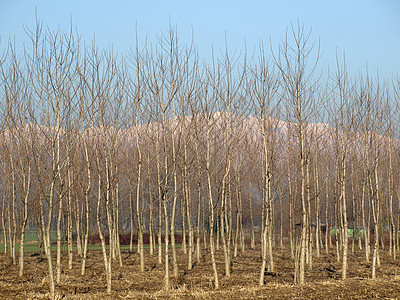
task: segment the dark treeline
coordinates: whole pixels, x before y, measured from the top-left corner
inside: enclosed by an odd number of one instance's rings
[[[12,44],[5,47],[0,62],[1,101],[0,144],[0,185],[1,239],[14,264],[19,263],[19,276],[24,275],[24,238],[26,230],[36,230],[48,265],[51,297],[56,297],[55,284],[61,281],[61,257],[67,255],[69,268],[81,263],[81,276],[85,275],[89,238],[97,236],[101,244],[107,281],[107,291],[111,293],[112,261],[125,264],[120,251],[120,236],[130,235],[130,252],[136,239],[142,273],[145,269],[145,250],[158,257],[158,264],[165,264],[165,289],[169,288],[169,276],[179,277],[177,257],[181,252],[187,256],[187,269],[192,269],[205,252],[210,255],[215,287],[219,287],[215,253],[222,250],[224,254],[225,276],[230,276],[233,258],[248,247],[261,249],[260,285],[264,284],[265,271],[274,272],[274,249],[289,247],[294,261],[294,283],[304,284],[306,268],[313,269],[313,256],[319,256],[322,251],[331,252],[343,262],[342,279],[347,277],[347,255],[357,247],[364,249],[366,262],[370,263],[373,279],[380,262],[379,250],[386,246],[395,259],[399,250],[400,144],[398,140],[400,78],[388,81],[361,74],[354,78],[348,76],[344,59],[338,59],[337,67],[324,82],[318,72],[319,48],[311,39],[310,32],[300,25],[290,28],[287,39],[271,54],[261,46],[252,59],[226,51],[210,63],[202,62],[194,45],[181,45],[174,29],[161,37],[156,45],[138,46],[125,55],[82,44],[76,33],[43,31],[39,24],[35,30],[27,32],[32,42],[20,56]],[[57,232],[57,253],[51,253],[51,232]],[[68,246],[68,252],[60,251],[65,240]],[[144,235],[149,243],[149,249],[144,249]],[[182,248],[176,248],[178,235]]]

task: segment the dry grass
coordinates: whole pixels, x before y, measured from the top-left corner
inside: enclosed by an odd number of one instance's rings
[[[91,251],[88,257],[87,272],[85,276],[80,276],[80,267],[79,258],[77,256],[72,270],[67,269],[66,260],[63,261],[62,283],[55,285],[60,299],[161,299],[323,299],[400,299],[400,261],[394,261],[385,251],[381,251],[382,266],[378,270],[378,280],[368,280],[371,272],[370,266],[366,263],[362,252],[351,254],[349,260],[349,280],[341,281],[341,263],[337,261],[333,254],[324,254],[319,258],[314,257],[313,270],[307,270],[306,275],[307,284],[300,286],[293,285],[293,274],[294,264],[288,252],[277,250],[275,254],[276,266],[276,274],[267,274],[265,287],[258,287],[258,281],[260,262],[260,250],[247,250],[233,259],[232,274],[230,278],[223,276],[223,257],[220,251],[217,256],[221,287],[217,290],[213,289],[212,272],[209,255],[204,253],[201,263],[195,265],[192,270],[186,270],[185,255],[179,252],[180,264],[180,278],[171,279],[172,288],[168,291],[163,290],[164,278],[164,265],[158,265],[156,256],[146,255],[146,271],[140,274],[137,254],[123,252],[124,265],[121,269],[116,263],[113,267],[113,293],[106,294],[104,267],[100,251]],[[47,299],[48,295],[47,263],[36,256],[26,255],[26,274],[22,277],[18,277],[18,267],[11,264],[10,258],[0,254],[0,299]]]

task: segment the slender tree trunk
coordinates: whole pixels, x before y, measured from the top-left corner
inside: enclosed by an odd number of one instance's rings
[[[123,265],[121,250],[120,244],[119,231],[120,226],[119,225],[119,184],[118,177],[115,184],[115,192],[114,205],[115,203],[114,212],[114,220],[115,226],[114,224],[115,232],[116,252],[118,258],[119,266],[122,267]],[[118,168],[116,165],[115,170],[116,168],[116,172],[118,175]]]
[[[3,190],[2,204],[1,217],[1,221],[3,232],[4,251],[4,254],[7,254],[7,247],[8,249],[7,240],[7,232],[6,227],[5,212],[6,208],[5,204],[5,200],[6,196],[5,197],[5,193]]]
[[[364,232],[365,238],[364,236],[365,248],[365,256],[366,262],[369,262],[369,257],[370,253],[369,248],[369,228],[367,228],[366,219],[366,206],[365,202],[366,186],[367,183],[366,180],[363,180],[362,191],[361,201],[362,217],[362,224]]]
[[[60,172],[60,137],[58,133],[57,133],[55,141],[56,145],[56,149],[52,146],[52,156],[53,160],[52,165],[52,180],[50,186],[48,205],[48,214],[47,223],[45,227],[44,226],[43,205],[41,210],[42,214],[42,224],[44,229],[44,244],[46,256],[48,262],[49,278],[50,298],[54,299],[56,294],[55,291],[55,284],[53,267],[51,249],[51,229],[53,214],[54,200],[55,188],[56,180]],[[59,121],[59,115],[56,123],[58,129]]]
[[[28,219],[28,201],[30,192],[31,176],[31,166],[30,162],[28,162],[28,166],[27,175],[23,175],[24,195],[24,204],[23,221],[21,226],[20,243],[19,264],[19,277],[23,276],[24,272],[24,240],[26,227]]]
[[[252,193],[252,185],[250,180],[249,187],[249,207],[250,213],[251,231],[251,239],[250,246],[251,244],[251,249],[255,249],[255,230],[253,214],[252,204],[253,200]]]
[[[130,253],[133,253],[133,244],[134,230],[134,226],[133,209],[132,188],[131,183],[129,178],[129,184],[128,182],[129,188],[129,211],[130,219],[129,217],[130,223],[130,238],[129,249]]]
[[[82,247],[83,243],[82,238],[83,231],[82,230],[82,215],[81,206],[78,199],[79,199],[79,197],[75,197],[75,211],[74,216],[75,214],[76,227],[76,231],[77,235],[76,237],[77,251],[78,255],[82,257],[83,253],[82,251]],[[82,211],[83,209],[83,203],[82,205]]]
[[[22,167],[22,184],[24,196],[23,201],[23,217],[20,232],[19,267],[19,277],[23,276],[24,272],[24,242],[25,232],[29,214],[28,213],[28,202],[30,193],[31,181],[31,163],[30,158],[28,158],[27,165],[27,171],[26,169],[27,174],[25,174],[25,167],[23,167],[24,164],[22,160],[21,153],[19,157],[20,166]],[[25,154],[30,156],[29,151],[27,146],[25,146]],[[21,150],[18,146],[18,153]]]
[[[156,148],[156,161],[157,175],[158,197],[158,264],[162,265],[162,217],[163,213],[162,208],[162,204],[165,196],[164,193],[165,191],[162,190],[161,173],[160,163],[159,144],[158,139],[155,144]],[[159,135],[158,138],[159,140]]]
[[[319,180],[319,176],[318,163],[315,163],[315,189],[316,205],[315,209],[316,215],[316,248],[317,256],[319,259],[320,255],[320,239],[321,233],[320,214],[320,199]]]
[[[222,212],[219,212],[218,208],[216,211],[216,250],[219,251],[220,249],[220,236],[222,240],[222,236],[223,234],[221,230],[221,229],[223,222],[224,221],[221,221]]]
[[[71,193],[72,187],[71,178],[70,161],[68,157],[68,162],[67,179],[68,183],[67,200],[67,230],[68,252],[68,269],[72,270],[73,256],[73,224],[72,213],[73,215],[72,206],[72,198]]]
[[[105,205],[107,223],[109,239],[109,254],[107,264],[108,262],[108,268],[106,269],[107,287],[107,293],[111,293],[112,275],[112,261],[115,257],[115,237],[114,224],[112,214],[112,203],[113,199],[111,193],[111,188],[112,190],[111,184],[110,177],[112,177],[112,169],[110,165],[109,158],[109,153],[105,153],[105,168],[106,182]]]
[[[9,231],[10,245],[10,249],[12,260],[12,264],[15,265],[17,264],[16,255],[16,236],[17,232],[16,219],[16,184],[15,165],[13,155],[13,146],[11,146],[10,154],[11,176],[11,206],[9,212]]]
[[[173,158],[173,162],[174,168],[173,172],[174,188],[174,193],[172,206],[171,219],[170,225],[171,243],[172,250],[173,266],[173,274],[175,278],[178,278],[179,274],[179,270],[178,265],[176,248],[175,235],[175,225],[176,215],[177,195],[178,185],[177,180],[176,159],[177,158]],[[175,153],[173,156],[175,157]]]
[[[358,237],[359,237],[359,232],[358,228],[356,212],[355,203],[355,194],[354,181],[353,179],[351,183],[352,195],[352,225],[353,229],[352,240],[352,254],[356,253],[355,252],[355,238]],[[354,167],[352,164],[351,173],[354,174]]]
[[[266,267],[267,261],[267,249],[268,245],[267,241],[268,235],[267,237],[269,225],[269,219],[268,215],[265,219],[265,223],[266,222],[264,226],[262,242],[262,262],[260,276],[259,281],[259,285],[262,286],[264,285],[264,280]]]
[[[289,167],[290,163],[289,156],[288,159],[288,172],[287,174],[288,178],[288,182],[289,196],[288,194],[289,200],[289,235],[291,254],[291,258],[295,260],[295,252],[296,242],[295,231],[294,210],[293,208],[294,204],[294,199],[292,191],[292,187],[290,169]]]
[[[212,194],[211,178],[210,169],[210,148],[209,133],[209,129],[207,129],[207,143],[206,166],[207,181],[208,191],[209,209],[210,215],[209,219],[210,227],[209,225],[210,235],[210,244],[211,260],[213,269],[214,277],[214,284],[216,289],[220,288],[219,287],[218,273],[216,263],[215,257],[214,240],[214,206]],[[223,230],[222,227],[221,230]]]
[[[81,271],[81,275],[83,276],[85,275],[86,265],[88,246],[88,242],[90,230],[89,207],[89,195],[91,187],[91,175],[90,164],[87,145],[85,140],[84,139],[85,158],[86,162],[87,176],[87,183],[84,195],[85,199],[85,212],[86,224],[84,240],[83,249],[83,255]]]
[[[56,271],[56,283],[60,283],[61,281],[61,260],[62,252],[61,254],[62,240],[62,230],[61,225],[63,218],[63,199],[61,195],[62,190],[61,192],[60,190],[59,205],[58,213],[57,226],[57,250]]]
[[[100,218],[101,200],[101,194],[102,178],[100,172],[100,168],[98,171],[98,187],[97,204],[96,217],[97,225],[99,236],[101,242],[103,257],[105,269],[107,285],[107,293],[111,293],[111,278],[109,275],[109,265],[106,247],[106,244],[104,236],[102,231]],[[97,157],[98,159],[98,155],[97,153]]]
[[[26,227],[28,216],[27,209],[28,211],[27,200],[28,199],[25,199],[24,208],[24,212],[23,221],[21,226],[20,239],[19,259],[19,275],[20,277],[24,275],[24,240]]]
[[[201,232],[200,234],[201,228],[201,203],[202,195],[201,190],[200,171],[200,163],[198,160],[198,181],[197,185],[198,193],[197,212],[196,237],[196,259],[197,263],[200,263],[201,251]],[[197,142],[196,145],[197,147]]]
[[[154,239],[154,225],[153,206],[153,194],[151,189],[150,178],[150,155],[148,155],[147,158],[147,167],[148,165],[147,172],[148,183],[149,203],[149,231],[150,251],[150,255],[154,255],[155,242]]]
[[[187,266],[189,270],[191,270],[193,266],[193,248],[194,236],[192,218],[191,211],[191,207],[190,205],[191,201],[190,192],[190,188],[187,182],[186,183],[184,187],[185,192],[185,196],[186,210],[188,223],[189,239],[188,238],[189,243],[188,256],[188,261]],[[185,177],[185,181],[187,181],[187,174]]]
[[[394,220],[393,203],[394,194],[393,179],[393,174],[394,172],[393,168],[392,155],[392,145],[390,141],[389,148],[389,178],[388,182],[389,194],[389,217],[390,243],[389,250],[394,260],[396,260],[397,256],[396,247],[396,228]]]
[[[308,233],[307,237],[308,239],[308,244],[307,242],[308,248],[308,261],[309,269],[311,272],[313,265],[313,238],[312,221],[311,223],[312,217],[312,211],[311,196],[311,192],[310,171],[310,164],[308,161],[306,169],[307,175],[307,211]]]
[[[348,231],[347,210],[346,187],[346,162],[344,144],[345,140],[342,140],[342,159],[341,157],[342,164],[341,169],[342,167],[341,186],[341,196],[340,198],[342,202],[342,207],[343,229],[343,250],[342,271],[342,280],[345,280],[347,277],[347,271],[348,241]],[[353,235],[354,233],[354,227],[353,229]]]
[[[140,272],[144,272],[145,271],[144,260],[144,254],[143,233],[143,227],[141,215],[140,202],[140,197],[141,175],[141,169],[142,165],[141,160],[141,152],[139,149],[138,140],[138,136],[137,134],[137,138],[138,156],[139,154],[138,161],[137,181],[136,192],[136,217],[138,233],[138,250],[140,258]]]
[[[306,252],[307,230],[307,217],[305,187],[306,189],[306,169],[307,161],[305,157],[305,150],[303,132],[303,124],[299,124],[300,128],[300,151],[301,181],[301,206],[302,216],[300,248],[300,253],[298,265],[298,272],[297,270],[298,276],[298,284],[304,284],[305,280],[305,266]]]
[[[53,300],[55,297],[55,284],[53,268],[52,262],[51,247],[50,249],[51,243],[51,227],[53,211],[52,206],[53,208],[53,200],[54,182],[52,182],[50,192],[49,208],[48,215],[48,222],[45,231],[45,237],[44,235],[45,241],[44,245],[45,247],[45,252],[47,259],[48,263],[49,277],[50,296]]]
[[[158,263],[161,264],[162,264],[162,213],[162,199],[160,195],[158,203],[159,204],[158,209],[158,236],[157,234],[158,240]]]
[[[169,279],[170,281],[169,268],[169,232],[168,234],[169,228],[169,219],[167,207],[166,195],[164,194],[163,204],[164,210],[165,236],[164,234],[165,244],[165,290],[169,291],[170,287],[170,284]]]
[[[376,267],[380,265],[379,258],[380,260],[379,253],[379,228],[380,206],[380,190],[378,170],[378,149],[376,144],[375,147],[375,160],[374,173],[375,183],[374,181],[375,187],[375,194],[376,200],[373,196],[371,199],[372,201],[371,205],[372,209],[372,213],[374,225],[374,231],[375,229],[374,236],[375,236],[374,243],[372,263],[372,268],[371,266],[372,274],[372,279],[376,279]],[[371,189],[372,187],[372,181],[371,183]]]
[[[224,258],[225,266],[225,275],[226,277],[230,277],[230,269],[231,271],[229,252],[228,248],[230,249],[231,246],[229,240],[229,229],[228,218],[227,205],[226,184],[226,179],[228,175],[228,171],[229,169],[227,164],[227,166],[223,181],[222,191],[221,198],[221,223],[220,228],[221,232],[221,236],[223,247]]]
[[[180,203],[181,217],[181,225],[182,245],[182,249],[184,254],[187,254],[187,245],[186,226],[186,203],[187,201],[186,196],[186,192],[185,183],[183,183],[182,196]]]

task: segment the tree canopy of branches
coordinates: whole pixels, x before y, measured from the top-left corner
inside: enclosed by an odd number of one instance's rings
[[[144,235],[149,234],[149,254],[158,256],[158,264],[165,264],[165,290],[170,288],[170,276],[179,277],[181,270],[176,258],[181,252],[187,256],[187,269],[195,268],[194,261],[200,263],[201,251],[209,252],[215,289],[219,287],[219,273],[215,256],[218,251],[224,252],[224,276],[230,277],[233,258],[248,247],[259,248],[262,259],[259,284],[264,285],[264,272],[275,272],[273,248],[289,246],[294,260],[294,283],[305,283],[306,266],[313,268],[312,257],[322,250],[332,251],[334,238],[337,259],[343,261],[342,278],[346,279],[349,239],[365,250],[365,260],[371,264],[371,276],[375,279],[380,261],[379,250],[384,244],[383,236],[388,236],[390,253],[396,258],[399,249],[400,146],[397,127],[400,80],[394,78],[392,83],[364,74],[351,79],[347,73],[345,61],[338,60],[337,70],[327,76],[326,83],[318,73],[319,47],[304,26],[297,24],[289,29],[285,40],[270,55],[261,44],[254,58],[225,52],[208,63],[200,60],[194,43],[182,46],[174,29],[161,36],[157,44],[138,46],[125,55],[83,44],[74,32],[43,30],[40,24],[28,33],[32,44],[20,55],[11,43],[5,49],[0,61],[0,218],[1,240],[13,263],[19,263],[19,277],[24,275],[24,238],[28,230],[37,232],[40,248],[48,263],[50,297],[56,298],[56,284],[62,280],[63,238],[68,242],[66,257],[70,270],[74,263],[81,263],[81,275],[85,276],[89,238],[97,236],[101,245],[108,293],[112,290],[113,260],[123,266],[120,237],[128,233],[132,253],[134,231],[138,235],[139,273],[146,270]],[[56,232],[57,252],[52,251],[52,232]]]

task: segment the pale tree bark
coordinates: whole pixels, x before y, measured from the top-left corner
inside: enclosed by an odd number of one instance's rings
[[[1,225],[3,240],[4,249],[3,252],[5,256],[7,253],[7,248],[8,246],[7,241],[6,218],[5,214],[6,206],[6,193],[5,188],[1,189]],[[0,166],[1,166],[0,170],[1,178],[7,179],[4,161],[4,158],[3,158],[5,150],[5,146],[4,144],[6,139],[5,138],[6,135],[4,130],[1,128],[3,127],[5,122],[1,122],[0,125],[1,130],[0,131],[0,154],[1,152],[0,161]],[[2,183],[4,184],[5,179]]]
[[[225,173],[223,177],[222,183],[221,202],[221,213],[220,222],[221,238],[223,246],[224,259],[225,271],[225,276],[230,277],[231,267],[231,261],[230,252],[231,246],[230,239],[231,235],[230,226],[228,219],[228,203],[227,203],[231,196],[230,193],[228,186],[227,188],[228,182],[228,177],[230,170],[230,156],[228,153],[227,157],[227,161],[225,169]]]
[[[96,157],[98,172],[97,176],[98,182],[97,200],[96,219],[97,227],[102,248],[102,251],[105,269],[107,284],[107,293],[111,293],[111,276],[109,276],[109,271],[108,269],[110,266],[108,261],[109,259],[107,255],[105,238],[104,237],[101,226],[101,219],[100,213],[102,200],[102,189],[101,191],[102,181],[103,181],[100,169],[100,153],[99,155],[97,148],[96,150]]]
[[[153,132],[154,138],[153,142],[155,146],[155,159],[157,179],[155,184],[157,187],[157,232],[158,264],[161,265],[162,263],[162,246],[163,248],[162,239],[162,227],[163,222],[162,218],[163,214],[163,210],[162,206],[163,202],[163,185],[161,177],[161,164],[160,141],[162,137],[161,134],[161,129],[160,122],[157,122],[157,126],[154,130],[156,131]],[[157,108],[156,116],[159,117],[158,106]],[[154,98],[158,96],[158,94],[154,94]],[[152,91],[150,87],[151,92],[156,92],[154,91],[158,89],[153,90]]]
[[[82,226],[83,218],[82,213],[83,215],[83,203],[80,203],[79,199],[81,194],[78,197],[78,193],[77,191],[74,198],[73,196],[72,203],[72,212],[75,219],[76,235],[76,239],[77,253],[82,259],[83,253],[83,248],[82,250],[83,244],[83,230]],[[83,191],[78,191],[81,193]]]
[[[375,144],[374,159],[374,171],[373,176],[372,173],[370,177],[371,183],[371,190],[373,185],[375,190],[375,197],[371,197],[371,204],[372,212],[374,227],[374,240],[373,253],[371,271],[372,275],[371,276],[372,279],[376,279],[376,269],[379,264],[379,231],[380,209],[380,186],[378,174],[379,160],[378,144]],[[372,176],[374,177],[374,182],[372,182]],[[374,138],[377,139],[377,137]],[[377,143],[377,141],[374,142]]]
[[[264,184],[263,189],[263,202],[266,208],[265,223],[262,230],[263,234],[261,242],[262,242],[262,263],[259,284],[264,285],[264,277],[267,261],[268,261],[268,272],[274,272],[274,264],[272,248],[272,231],[273,233],[272,225],[273,214],[272,205],[272,169],[271,165],[272,163],[271,158],[273,153],[271,148],[272,140],[271,132],[273,125],[270,120],[270,103],[272,95],[268,94],[267,103],[264,102],[265,107],[261,108],[266,110],[266,114],[262,113],[260,122],[261,122],[263,145],[263,180]],[[273,89],[267,93],[276,93]],[[261,100],[265,102],[265,99]]]
[[[158,250],[158,264],[162,265],[162,217],[163,213],[162,209],[163,197],[162,185],[161,180],[161,173],[160,160],[159,149],[159,145],[158,138],[155,144],[156,144],[156,159],[157,175],[158,197]],[[159,138],[159,130],[157,130],[157,135]]]
[[[115,249],[119,265],[121,268],[123,265],[122,256],[121,251],[119,233],[120,225],[119,220],[120,222],[119,212],[120,210],[119,205],[120,201],[119,184],[119,174],[118,161],[116,162],[115,171],[116,175],[115,176],[115,185],[113,191],[112,189],[114,200],[113,214],[114,222],[114,228],[115,232],[114,234],[115,238],[114,243],[115,241]]]
[[[358,231],[357,224],[356,219],[357,221],[357,218],[355,214],[355,197],[354,179],[352,179],[350,185],[352,197],[351,201],[352,205],[352,213],[351,215],[353,232],[352,237],[352,246],[351,244],[352,249],[351,250],[353,255],[355,252],[355,240],[356,236],[359,236]],[[352,163],[351,166],[350,172],[354,177],[354,166]]]
[[[11,182],[10,189],[10,196],[11,200],[9,204],[8,211],[8,229],[9,233],[8,236],[9,238],[10,252],[13,266],[17,263],[16,254],[16,237],[17,233],[16,216],[16,183],[17,185],[16,178],[16,167],[14,157],[14,140],[12,137],[8,151],[8,157],[9,161]]]
[[[22,165],[24,164],[20,153],[20,161],[22,180],[23,202],[23,214],[22,223],[20,229],[20,243],[19,264],[19,276],[23,276],[24,272],[24,244],[25,232],[28,219],[29,215],[28,207],[28,203],[30,194],[31,184],[31,160],[28,146],[26,141],[24,141],[24,151],[23,155],[26,160],[27,166]],[[32,137],[31,133],[24,132],[24,134]],[[30,131],[29,127],[27,130]]]
[[[88,248],[88,243],[90,228],[90,220],[89,215],[90,217],[89,196],[92,182],[91,181],[91,172],[89,156],[88,148],[86,140],[86,137],[83,137],[83,142],[85,157],[87,177],[87,181],[86,186],[84,193],[85,205],[85,215],[86,225],[84,238],[83,243],[83,253],[81,271],[81,275],[83,276],[85,275],[86,267],[87,254]]]
[[[390,122],[389,135],[389,142],[387,146],[388,150],[389,162],[388,179],[389,201],[388,215],[389,221],[389,233],[390,237],[389,246],[389,253],[396,261],[397,255],[396,242],[396,227],[394,217],[394,212],[393,210],[394,206],[393,202],[394,196],[394,181],[393,152],[393,141],[392,143],[393,136],[391,130],[393,126]],[[391,116],[389,112],[389,119]]]
[[[62,187],[63,187],[65,183],[61,174],[60,165],[58,171],[60,186],[60,188],[58,198],[59,206],[58,211],[57,226],[56,224],[57,232],[57,249],[56,270],[56,283],[60,283],[61,281],[61,256],[62,230],[61,225],[63,218],[63,195],[65,191],[64,191]]]
[[[133,253],[133,246],[134,228],[133,207],[133,203],[132,186],[131,179],[129,178],[128,182],[129,190],[128,195],[129,193],[129,213],[130,219],[129,217],[130,225],[130,235],[129,252],[132,253]]]
[[[111,293],[112,267],[112,261],[115,256],[114,239],[113,223],[111,207],[112,203],[111,204],[112,199],[111,194],[111,182],[110,180],[112,169],[110,165],[109,149],[105,149],[104,159],[105,167],[104,172],[105,170],[105,196],[104,194],[105,201],[104,205],[105,205],[106,216],[108,232],[109,244],[109,249],[108,260],[104,262],[108,264],[106,269],[107,289],[107,293]],[[106,252],[106,248],[102,251]],[[108,141],[105,143],[108,144]]]
[[[295,230],[295,226],[294,205],[294,199],[293,192],[291,175],[290,166],[290,157],[289,152],[288,150],[287,161],[287,170],[288,190],[289,212],[289,235],[291,254],[291,258],[295,260],[296,241]]]
[[[136,118],[136,143],[138,154],[138,168],[137,172],[136,195],[136,220],[138,232],[138,250],[140,257],[140,272],[144,272],[144,253],[143,232],[143,227],[141,214],[140,203],[140,197],[141,177],[142,159],[142,155],[140,146],[139,141],[139,135],[138,131],[137,116]],[[137,110],[137,115],[139,112],[139,110]]]
[[[250,214],[251,232],[251,239],[250,246],[251,244],[251,249],[254,249],[255,247],[255,229],[253,213],[253,197],[252,184],[250,180],[249,185],[249,206]]]
[[[398,216],[394,218],[394,223],[395,223],[394,227],[394,231],[395,233],[393,239],[393,247],[394,251],[396,248],[396,253],[400,252],[400,231],[399,224],[400,220],[399,216]],[[393,102],[397,103],[396,108],[397,112],[399,108],[399,103],[398,99],[400,99],[400,77],[398,76],[393,79],[394,93]],[[400,184],[397,184],[397,195],[399,195],[400,193]],[[400,210],[400,200],[398,199],[397,204],[398,202],[397,208],[399,212]],[[396,124],[398,124],[399,123],[397,117],[395,120],[397,121]],[[394,129],[398,129],[398,127],[394,127]]]
[[[191,194],[189,178],[189,173],[188,148],[188,136],[189,132],[186,123],[187,123],[185,115],[186,107],[183,99],[181,104],[183,112],[182,117],[183,142],[183,148],[184,146],[183,155],[183,172],[182,177],[183,185],[183,189],[182,191],[183,195],[181,203],[182,223],[182,234],[184,238],[183,243],[183,250],[186,255],[187,253],[187,266],[188,270],[191,270],[193,266],[194,239],[193,224],[192,220],[191,199]],[[186,212],[186,216],[188,228],[188,249],[186,249],[186,237],[185,214]]]
[[[317,157],[317,162],[315,162],[315,190],[316,204],[315,208],[316,218],[316,238],[315,236],[316,244],[316,255],[318,259],[320,256],[320,249],[321,245],[320,242],[321,232],[320,211],[320,198],[319,177],[318,159]],[[316,152],[319,152],[318,148]]]
[[[166,196],[167,198],[166,192],[166,188],[164,187],[163,195],[163,199],[164,219],[165,234],[164,236],[165,242],[164,240],[165,246],[165,282],[164,287],[167,292],[170,288],[169,257],[169,218],[167,206],[167,201]],[[168,169],[167,166],[167,162],[166,162],[165,166],[166,174]],[[166,161],[167,160],[167,156],[165,156]]]
[[[329,253],[329,249],[331,246],[331,235],[330,228],[329,223],[330,225],[329,218],[329,174],[327,170],[326,169],[325,184],[325,222],[326,226],[325,239],[325,251],[327,255]]]
[[[2,206],[1,215],[2,221],[1,219],[3,234],[4,254],[7,254],[8,245],[7,242],[7,234],[5,217],[6,205],[5,207],[6,199],[5,191],[3,189],[2,198]]]
[[[173,268],[173,274],[176,279],[179,275],[179,268],[178,266],[177,255],[175,237],[175,231],[176,213],[176,209],[178,197],[178,190],[177,167],[177,156],[175,142],[175,132],[176,128],[172,128],[171,132],[172,146],[172,157],[173,173],[174,191],[172,203],[171,219],[170,224],[171,244],[172,248]],[[176,101],[172,100],[173,106],[173,115],[175,118],[175,102]]]
[[[195,139],[194,144],[195,142],[195,151],[197,167],[196,169],[197,177],[197,209],[196,232],[196,262],[200,264],[201,250],[201,224],[200,226],[201,218],[201,211],[202,193],[201,174],[202,174],[201,170],[201,166],[199,148],[199,133],[200,129],[199,127],[200,125],[197,119],[198,119],[198,115],[193,113],[196,119],[197,123],[194,129],[196,133]]]
[[[193,244],[194,238],[193,231],[193,227],[191,211],[191,193],[189,184],[188,180],[187,159],[186,139],[184,142],[184,153],[185,161],[184,174],[185,172],[184,179],[184,194],[185,204],[186,208],[184,210],[186,211],[188,224],[188,234],[189,232],[188,241],[188,246],[187,255],[188,259],[187,263],[187,267],[189,270],[192,269],[193,265]],[[183,234],[186,235],[185,231],[185,227],[183,227]]]
[[[68,269],[70,270],[72,269],[73,259],[73,219],[72,196],[72,179],[73,181],[72,174],[72,165],[70,153],[70,148],[69,144],[70,142],[68,137],[67,148],[67,177],[67,191],[66,195],[67,199],[67,234],[68,250],[67,248],[68,254]],[[76,221],[75,224],[77,223]]]
[[[151,187],[150,165],[150,152],[147,156],[147,174],[148,182],[149,212],[149,237],[150,247],[149,252],[150,250],[150,255],[154,255],[155,244],[154,225],[154,218],[153,197],[153,193]]]
[[[342,147],[341,170],[342,168],[340,181],[341,185],[341,196],[340,196],[342,208],[343,228],[343,245],[342,268],[342,280],[345,280],[347,277],[347,270],[348,266],[347,262],[348,250],[348,232],[347,209],[346,186],[346,174],[347,168],[346,164],[345,149],[344,150],[345,145],[344,143],[346,142],[344,138],[342,138]]]
[[[367,228],[367,223],[366,219],[368,214],[369,216],[369,211],[367,212],[365,197],[366,198],[366,191],[368,183],[366,178],[367,174],[365,166],[363,166],[363,176],[364,178],[362,182],[362,193],[361,198],[362,218],[362,225],[364,232],[365,236],[364,240],[365,246],[365,258],[368,263],[370,259],[370,232],[368,226]]]
[[[216,265],[214,243],[214,205],[212,193],[210,163],[211,158],[210,157],[210,135],[208,126],[211,126],[208,122],[207,126],[207,137],[206,167],[207,183],[208,195],[210,215],[210,243],[211,261],[213,269],[214,277],[214,284],[216,289],[220,288],[219,287],[218,273]],[[211,121],[211,119],[208,119],[207,122]]]
[[[186,189],[186,184],[184,178],[181,179],[182,183],[181,196],[179,203],[180,204],[181,220],[181,228],[182,244],[182,248],[183,254],[187,255],[188,242],[187,239],[186,220],[187,208],[186,204],[187,200]]]
[[[307,162],[306,171],[306,179],[307,201],[307,221],[308,225],[307,230],[307,250],[306,254],[309,269],[311,272],[313,265],[313,239],[312,232],[313,234],[312,225],[312,212],[311,193],[310,167],[311,163],[310,161]]]

